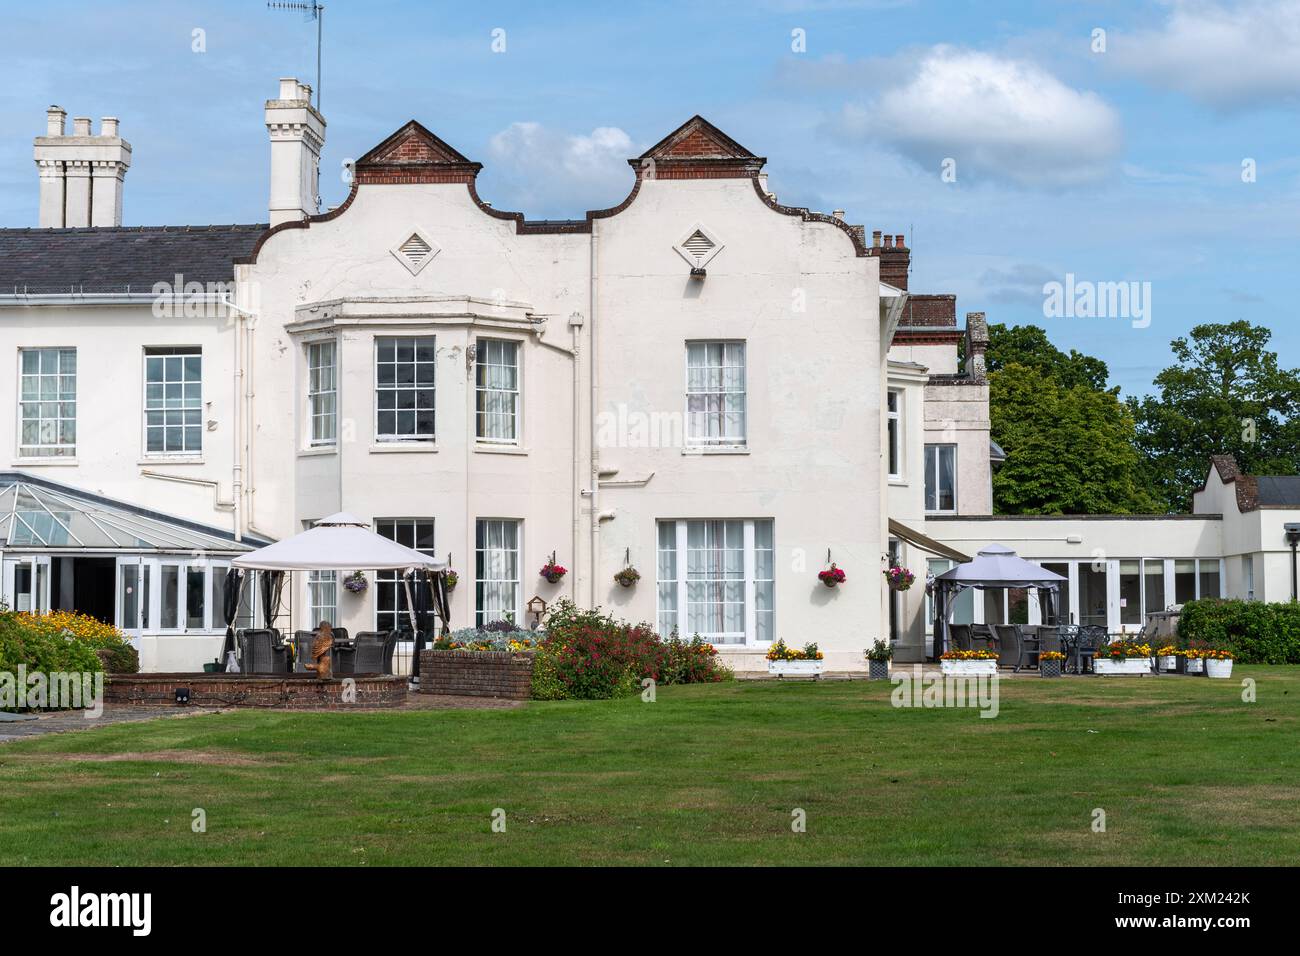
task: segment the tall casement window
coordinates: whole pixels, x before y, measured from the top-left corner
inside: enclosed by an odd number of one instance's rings
[[[476,437],[487,442],[518,443],[519,386],[519,348],[517,342],[492,339],[478,339],[476,351]]]
[[[661,520],[658,525],[657,589],[658,597],[658,626],[662,637],[676,632],[686,639],[697,634],[710,642],[739,644],[768,642],[774,639],[774,552],[773,521],[765,519]]]
[[[376,341],[376,436],[379,441],[433,441],[435,436],[435,373],[436,353],[434,337],[378,337]]]
[[[76,453],[76,414],[77,354],[75,348],[20,349],[20,381],[19,385],[20,427],[19,455],[25,457],[73,457]]]
[[[953,444],[927,444],[924,449],[925,457],[925,511],[932,513],[956,513],[956,490],[957,446]]]
[[[410,625],[405,590],[400,573],[394,570],[376,572],[376,629],[382,631],[409,629]],[[380,518],[375,521],[377,533],[407,547],[417,550],[430,557],[434,557],[434,520],[430,518]]]
[[[743,446],[746,442],[746,359],[744,342],[688,342],[687,347],[687,442],[694,445]]]
[[[902,477],[902,409],[903,394],[900,390],[887,390],[887,473],[889,478],[897,480]]]
[[[520,571],[520,521],[505,519],[478,519],[476,526],[476,626],[481,627],[498,620],[506,620],[518,623],[521,619],[520,596],[521,592]]]
[[[310,422],[309,443],[313,446],[333,446],[337,440],[337,386],[336,343],[332,341],[311,343],[307,347],[308,387],[308,410]]]
[[[147,455],[199,455],[202,450],[202,358],[200,349],[191,347],[161,347],[145,349],[145,391],[144,402],[145,450]]]

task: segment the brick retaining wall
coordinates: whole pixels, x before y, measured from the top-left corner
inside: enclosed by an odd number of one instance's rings
[[[420,659],[420,693],[432,694],[494,697],[521,700],[530,698],[534,652],[423,650]]]
[[[334,709],[397,707],[406,702],[408,681],[405,676],[362,676],[354,678],[355,699],[344,702],[344,678],[321,680],[311,675],[178,674],[105,675],[104,702],[124,705],[182,709],[186,707],[255,707],[285,709]],[[188,705],[178,705],[175,700],[175,690],[188,687],[191,697]]]

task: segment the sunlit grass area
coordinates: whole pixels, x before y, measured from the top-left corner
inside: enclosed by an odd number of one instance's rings
[[[532,703],[517,709],[338,713],[250,711],[133,723],[0,745],[0,863],[129,865],[646,864],[1085,864],[1160,865],[1293,864],[1300,856],[1300,668],[1240,667],[1230,681],[1175,677],[1041,679],[1028,675],[1001,682],[999,716],[983,720],[975,710],[893,708],[888,682],[759,682],[662,688],[654,701]],[[1255,679],[1256,703],[1242,701],[1244,677]],[[806,833],[791,830],[796,809],[806,814]],[[505,833],[492,830],[493,810],[504,811]],[[194,810],[206,816],[206,833],[192,831]],[[1105,832],[1093,830],[1097,809],[1105,812]]]

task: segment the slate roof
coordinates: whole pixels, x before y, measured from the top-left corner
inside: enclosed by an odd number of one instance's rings
[[[233,282],[233,260],[249,255],[260,236],[269,228],[266,224],[130,227],[0,229],[0,295],[77,293],[149,293],[156,282],[174,283],[177,273],[187,282]]]
[[[1300,476],[1256,476],[1258,500],[1259,505],[1265,507],[1291,507],[1300,508]]]

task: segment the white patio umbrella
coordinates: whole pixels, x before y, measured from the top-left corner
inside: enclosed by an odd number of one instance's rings
[[[309,530],[236,558],[231,563],[233,567],[246,570],[283,571],[402,570],[408,610],[412,631],[417,630],[410,581],[416,569],[436,571],[446,570],[446,563],[376,534],[360,519],[346,512],[340,512],[319,521]]]
[[[309,530],[236,558],[231,562],[234,567],[255,570],[400,570],[415,569],[444,570],[447,564],[373,532],[365,522],[347,512],[340,512],[319,521]]]

